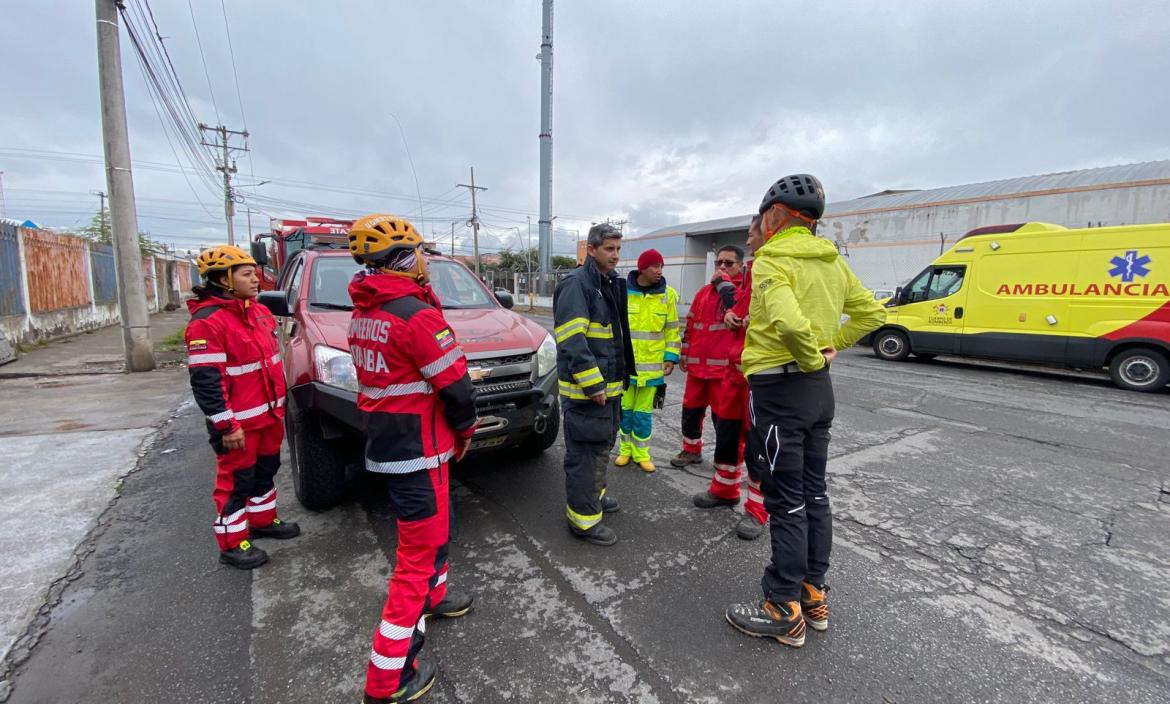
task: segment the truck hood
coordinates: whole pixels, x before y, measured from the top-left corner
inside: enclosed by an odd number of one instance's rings
[[[533,352],[539,347],[547,332],[543,327],[524,316],[502,308],[490,309],[447,309],[442,313],[454,331],[466,354],[514,353],[518,350]],[[321,342],[329,346],[343,350],[348,350],[347,332],[351,317],[346,311],[315,311],[310,319],[315,326]]]

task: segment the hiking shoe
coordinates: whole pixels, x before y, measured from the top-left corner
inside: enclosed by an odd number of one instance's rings
[[[805,623],[802,617],[799,601],[782,602],[778,605],[766,600],[758,604],[736,604],[729,607],[726,612],[726,618],[733,627],[750,636],[765,638],[774,638],[781,643],[796,648],[803,647],[805,640]]]
[[[265,564],[268,560],[268,554],[260,548],[252,545],[249,540],[243,540],[238,547],[230,550],[220,552],[219,562],[241,569],[250,570]]]
[[[570,530],[575,537],[600,546],[610,546],[615,544],[618,539],[616,533],[606,525],[600,523],[587,530],[582,530],[570,525]]]
[[[614,461],[614,465],[618,467],[623,467],[628,465],[631,461],[631,457],[628,455],[618,455]]]
[[[249,531],[252,538],[290,539],[299,536],[301,532],[299,525],[295,522],[284,522],[279,518],[275,518],[272,523],[267,526],[259,527],[249,527]]]
[[[448,589],[443,599],[436,605],[424,612],[426,617],[457,618],[466,614],[472,610],[473,599],[471,595]]]
[[[803,614],[808,626],[817,631],[826,631],[828,627],[829,608],[827,602],[828,585],[824,584],[817,586],[807,582],[802,582],[802,592],[800,601]]]
[[[656,467],[651,460],[648,459],[638,462],[639,467],[646,473],[652,473],[656,471]]]
[[[366,693],[363,698],[363,704],[394,704],[402,702],[410,702],[419,700],[432,688],[436,675],[436,668],[430,661],[421,657],[416,657],[414,661],[414,675],[398,690],[389,697],[375,697]]]
[[[615,499],[608,496],[603,496],[601,499],[602,513],[615,513],[620,511],[620,503]]]
[[[765,525],[761,523],[753,516],[749,514],[745,514],[739,521],[736,526],[736,533],[739,538],[750,541],[759,538],[763,533],[765,529]]]
[[[708,491],[704,491],[693,496],[692,501],[696,508],[707,509],[726,506],[730,507],[735,506],[739,503],[739,499],[727,499],[714,496]]]
[[[683,451],[670,460],[670,463],[673,467],[682,468],[690,465],[702,463],[702,459],[701,454]]]

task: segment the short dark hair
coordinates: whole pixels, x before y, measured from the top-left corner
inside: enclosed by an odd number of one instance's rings
[[[744,261],[745,253],[743,248],[739,246],[730,244],[720,247],[716,254],[726,251],[732,251],[735,255],[738,263],[742,263]]]
[[[610,239],[622,239],[622,233],[615,227],[608,223],[600,223],[591,227],[588,233],[587,240],[587,245],[596,248],[602,246],[605,240]]]

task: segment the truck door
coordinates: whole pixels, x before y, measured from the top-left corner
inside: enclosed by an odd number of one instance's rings
[[[916,352],[936,354],[955,354],[959,352],[959,339],[963,327],[964,305],[967,296],[966,275],[967,266],[963,265],[948,264],[928,267],[907,285],[903,290],[897,306],[897,322],[909,332],[911,349]]]

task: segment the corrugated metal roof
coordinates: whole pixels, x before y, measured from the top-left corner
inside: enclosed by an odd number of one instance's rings
[[[1030,193],[1071,189],[1087,189],[1112,185],[1147,181],[1170,180],[1170,160],[1164,160],[1031,176],[942,188],[873,195],[827,204],[825,218],[860,211],[921,207],[939,203],[1024,195]],[[752,214],[743,215],[693,223],[685,223],[658,229],[640,237],[652,237],[673,234],[699,235],[746,229],[750,222]]]

